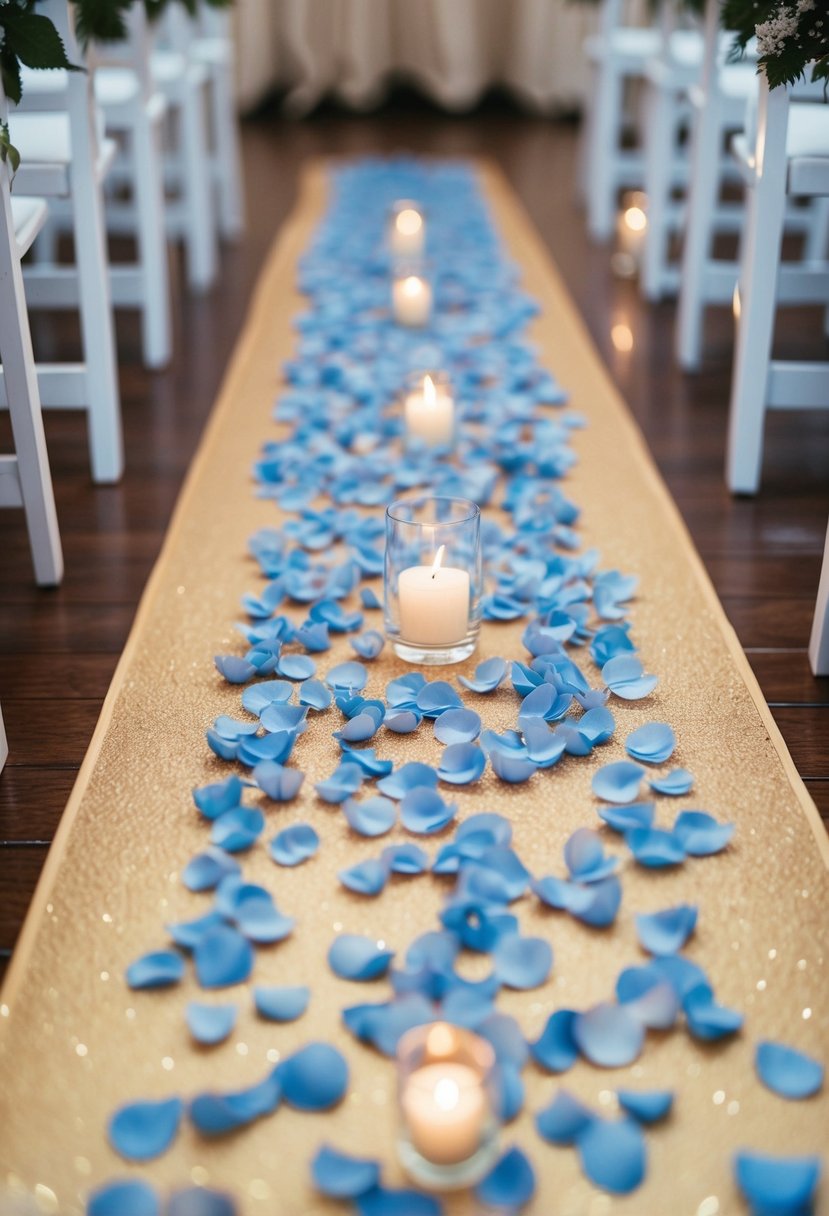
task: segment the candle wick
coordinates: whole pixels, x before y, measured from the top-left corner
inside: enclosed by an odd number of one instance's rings
[[[437,552],[433,565],[431,578],[434,580],[438,571],[441,566],[444,552],[445,550],[445,545],[441,545]]]

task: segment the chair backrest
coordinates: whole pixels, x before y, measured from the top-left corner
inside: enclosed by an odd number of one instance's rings
[[[145,98],[152,94],[153,90],[150,60],[152,45],[152,35],[144,4],[137,1],[131,5],[124,15],[127,28],[127,38],[118,43],[98,44],[94,47],[94,65],[99,66],[119,66],[131,68],[139,78],[142,93]]]

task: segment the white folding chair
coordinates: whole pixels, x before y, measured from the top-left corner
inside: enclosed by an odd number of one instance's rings
[[[222,236],[229,240],[237,239],[243,233],[245,212],[243,175],[234,98],[234,58],[235,52],[231,13],[202,3],[192,50],[194,58],[205,66],[209,75],[210,134],[209,145],[209,158],[214,185],[219,229]]]
[[[215,280],[218,266],[218,247],[208,145],[206,116],[209,99],[210,78],[207,67],[194,56],[195,33],[190,19],[179,3],[169,6],[160,24],[156,45],[151,57],[152,78],[166,98],[168,109],[165,163],[165,183],[173,190],[173,197],[168,199],[166,210],[168,232],[185,245],[188,282],[195,291],[208,290]]]
[[[809,647],[810,665],[815,676],[829,676],[829,527],[827,533],[814,618]]]
[[[42,419],[39,394],[20,261],[49,215],[48,206],[44,199],[10,198],[8,165],[0,165],[0,284],[0,356],[3,362],[3,381],[9,404],[14,454],[0,456],[0,506],[24,508],[36,581],[43,586],[59,584],[63,574],[63,560]],[[5,738],[0,717],[0,768],[5,755]],[[7,106],[0,86],[0,119],[5,120]]]
[[[87,410],[93,480],[99,483],[116,482],[123,472],[123,448],[113,322],[106,251],[101,183],[117,151],[113,142],[98,139],[91,81],[85,72],[71,72],[64,87],[64,112],[15,112],[10,115],[11,140],[20,151],[22,160],[15,180],[15,194],[69,201],[71,207],[76,267],[35,266],[26,274],[28,307],[79,307],[85,361],[79,364],[39,365],[37,374],[42,407]],[[67,0],[43,0],[42,7],[60,32],[70,61],[80,63],[81,57]]]
[[[779,265],[787,194],[793,197],[814,198],[829,196],[829,107],[820,101],[789,104],[789,90],[782,85],[770,91],[764,75],[760,83],[756,136],[753,143],[744,132],[732,140],[732,148],[746,184],[747,200],[739,279],[740,311],[732,380],[725,480],[733,493],[755,493],[760,482],[765,414],[771,408],[829,408],[829,363],[771,360],[771,346],[776,305],[796,302],[829,305],[829,265],[827,261]]]

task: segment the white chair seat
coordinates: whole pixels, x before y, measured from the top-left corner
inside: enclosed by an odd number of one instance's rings
[[[786,140],[786,153],[788,164],[788,192],[794,195],[829,195],[829,107],[822,103],[803,102],[791,104]],[[734,136],[731,143],[732,152],[746,181],[752,181],[755,173],[754,150],[746,133],[742,132]]]
[[[98,68],[95,73],[94,84],[96,101],[104,109],[132,104],[140,96],[141,88],[137,74],[130,67],[104,66]]]
[[[9,120],[10,138],[21,154],[21,163],[16,176],[16,189],[22,195],[57,197],[67,197],[72,192],[69,177],[72,159],[69,117],[67,113],[25,112],[11,115]],[[105,176],[117,153],[117,145],[113,140],[105,139],[99,142],[96,170],[99,182]]]
[[[174,50],[160,49],[153,52],[151,58],[151,70],[154,81],[162,88],[173,89],[181,87],[182,82],[188,74],[191,86],[206,84],[208,77],[207,65],[188,61],[183,54]]]
[[[654,28],[620,27],[613,31],[610,41],[614,59],[624,60],[626,66],[642,65],[652,56],[658,53],[660,45],[660,32]],[[599,63],[608,53],[608,42],[599,36],[591,36],[585,40],[584,51],[590,61]]]
[[[16,197],[11,197],[11,203],[15,240],[20,258],[26,253],[43,227],[48,217],[48,204],[44,199]]]
[[[212,67],[225,65],[231,63],[233,58],[233,44],[229,39],[221,37],[200,37],[195,40],[193,46],[193,54],[199,61]]]

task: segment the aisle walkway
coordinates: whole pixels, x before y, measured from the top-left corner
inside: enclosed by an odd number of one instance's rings
[[[530,120],[494,108],[471,119],[446,119],[425,108],[405,104],[381,116],[357,118],[330,113],[297,127],[269,114],[245,126],[245,147],[251,212],[249,233],[241,247],[224,255],[221,286],[205,301],[187,301],[178,311],[176,361],[168,374],[149,376],[139,368],[139,327],[127,324],[118,332],[130,364],[121,370],[129,465],[122,487],[91,490],[86,474],[86,444],[81,417],[50,415],[47,426],[67,560],[67,580],[59,593],[36,593],[30,583],[23,528],[11,512],[0,513],[0,542],[4,555],[0,616],[0,689],[13,755],[0,783],[0,949],[8,955],[94,725],[143,585],[155,558],[180,484],[244,314],[245,303],[274,231],[291,206],[301,157],[316,152],[390,151],[402,146],[425,152],[486,153],[501,163],[547,241],[604,357],[641,425],[763,686],[796,762],[823,814],[829,812],[829,681],[814,681],[808,671],[805,649],[829,504],[829,419],[772,417],[764,491],[758,502],[732,502],[724,491],[721,474],[731,323],[726,312],[711,329],[709,371],[692,381],[674,370],[671,357],[672,306],[643,310],[632,286],[611,279],[606,252],[589,248],[571,194],[576,132],[569,126]],[[820,357],[825,351],[817,318],[807,313],[793,316],[782,337],[789,352]],[[44,347],[72,350],[73,337],[64,320],[38,333]],[[611,334],[615,326],[618,347],[634,334],[632,351],[615,350]]]

